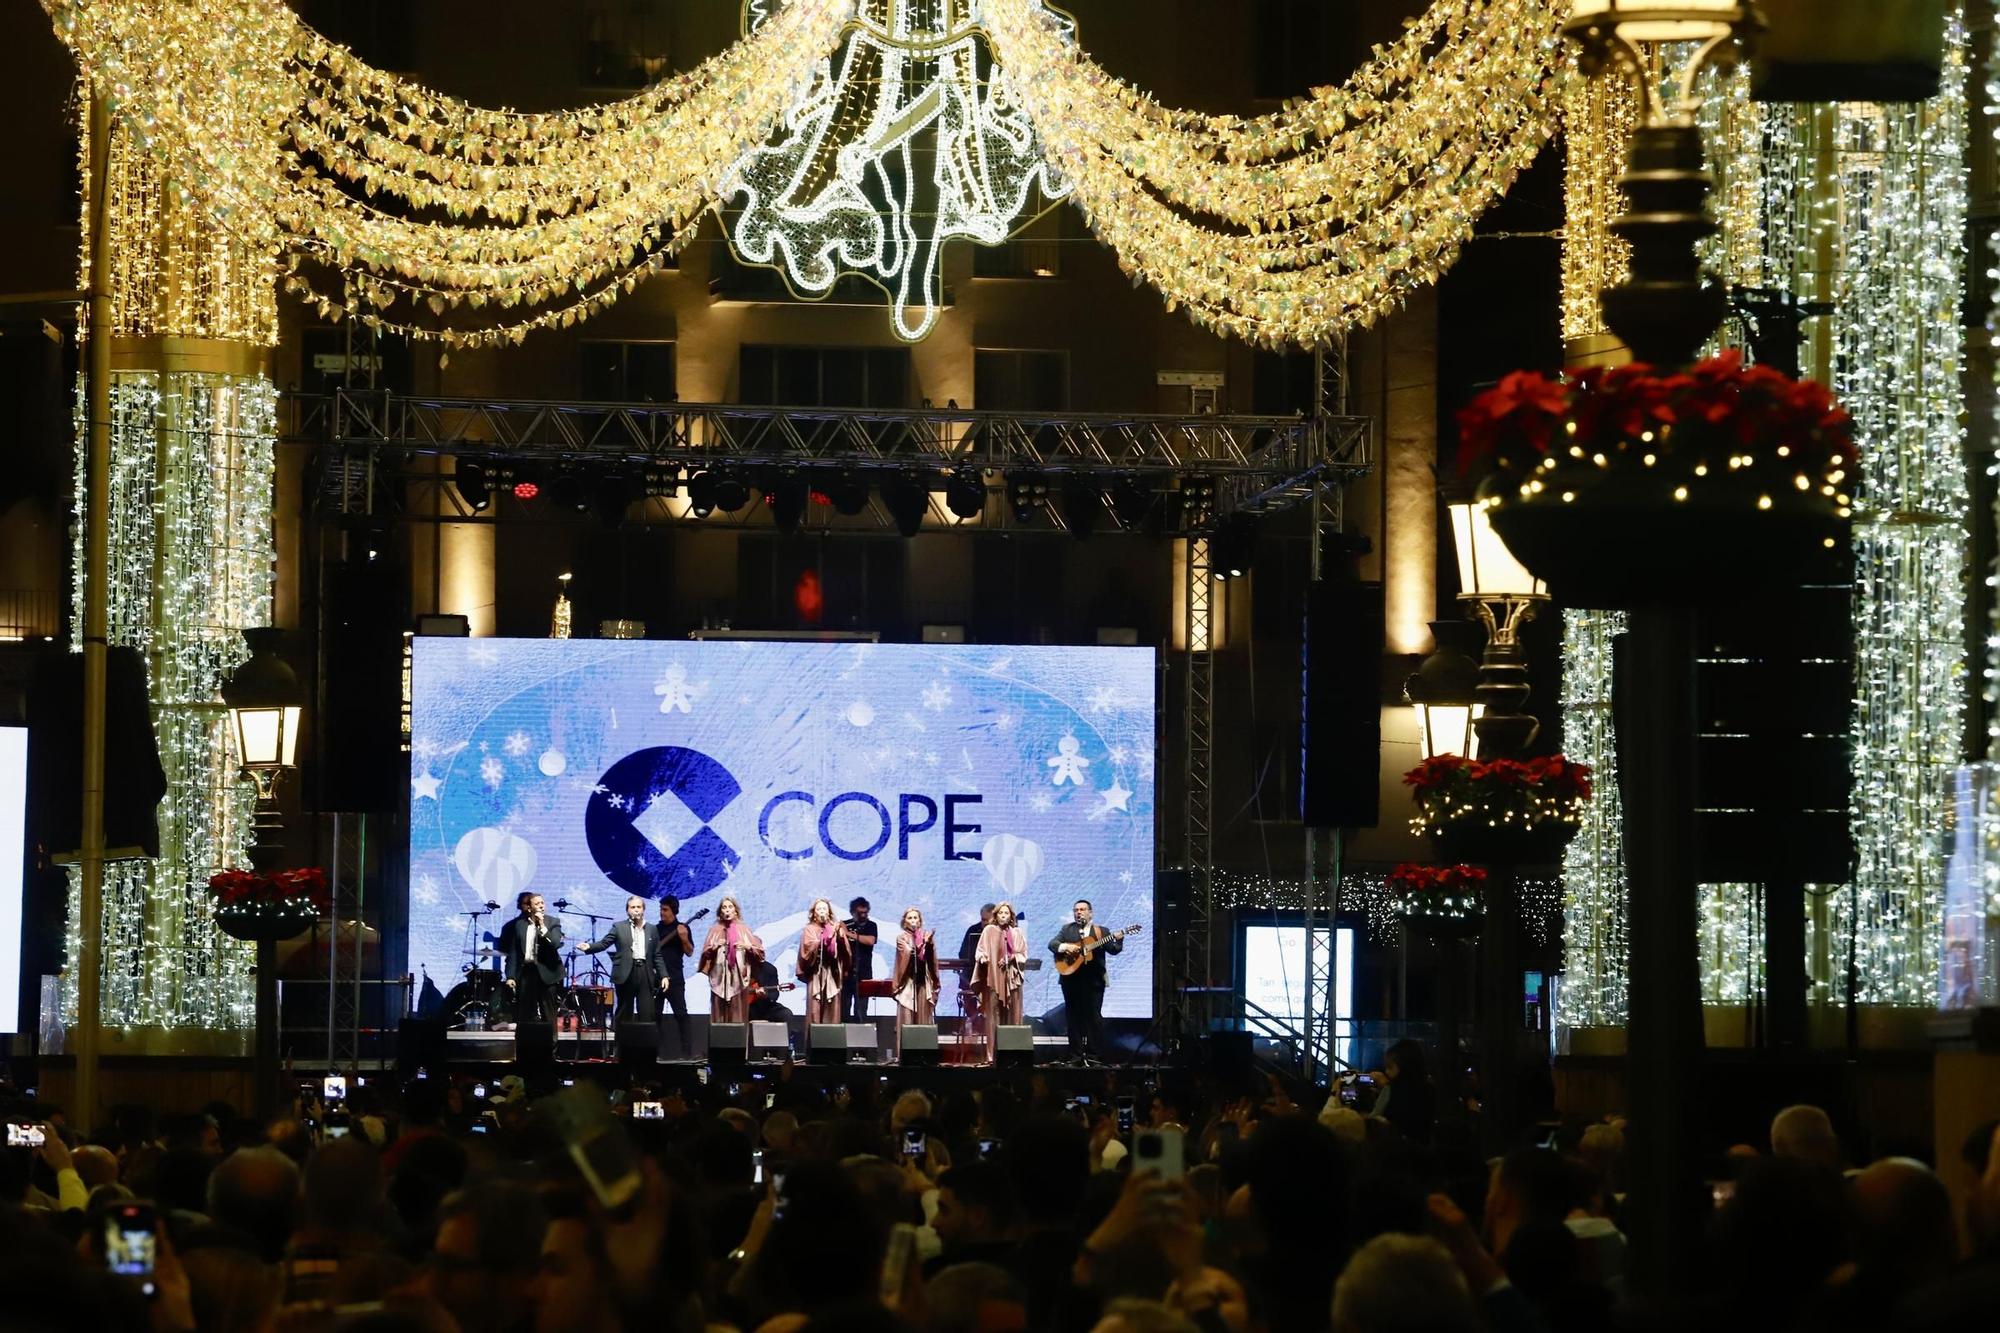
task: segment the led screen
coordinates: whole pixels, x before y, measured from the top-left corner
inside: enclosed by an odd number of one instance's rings
[[[25,817],[27,778],[28,730],[22,727],[0,727],[0,1034],[18,1031],[22,948],[23,878],[25,871]]]
[[[950,958],[983,902],[1012,900],[1038,957],[1077,897],[1090,897],[1104,926],[1151,925],[1155,780],[1155,669],[1152,649],[836,643],[455,639],[413,640],[409,962],[447,991],[503,924],[523,888],[566,900],[565,935],[580,941],[590,927],[583,912],[620,920],[627,895],[681,898],[683,919],[733,894],[786,982],[794,979],[797,937],[812,899],[868,898],[881,929],[874,975],[890,975],[895,926],[906,906],[920,907]],[[1139,934],[1110,962],[1106,1015],[1143,1018],[1151,1012],[1151,934]],[[1029,975],[1027,1012],[1040,1015],[1062,1002],[1053,969]],[[705,1010],[707,993],[689,965],[690,1007]],[[471,925],[467,913],[491,900],[502,910]],[[955,1014],[956,983],[948,979],[940,1014]]]

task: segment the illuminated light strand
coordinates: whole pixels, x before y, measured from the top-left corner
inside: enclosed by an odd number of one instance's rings
[[[1613,639],[1626,629],[1626,613],[1566,611],[1563,618],[1561,704],[1564,754],[1593,769],[1593,798],[1583,810],[1581,828],[1564,850],[1561,874],[1565,981],[1558,994],[1556,1020],[1563,1027],[1624,1026],[1629,938],[1622,839],[1622,807],[1611,699]]]
[[[1306,911],[1310,887],[1304,879],[1217,869],[1213,874],[1217,905],[1241,912],[1253,909]],[[1339,904],[1343,913],[1360,912],[1370,940],[1393,941],[1408,898],[1390,889],[1386,873],[1350,871],[1341,875]],[[1523,876],[1516,880],[1521,925],[1528,940],[1539,946],[1556,937],[1560,918],[1562,891],[1559,879]],[[1327,887],[1323,881],[1316,886],[1322,895]]]

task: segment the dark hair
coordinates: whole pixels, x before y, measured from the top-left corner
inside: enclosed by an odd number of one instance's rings
[[[524,910],[528,901],[537,895],[535,891],[529,890],[524,890],[517,894],[517,901],[516,899],[517,910]]]
[[[964,1206],[985,1208],[993,1229],[1004,1232],[1013,1225],[1018,1208],[1014,1179],[994,1162],[973,1161],[955,1166],[945,1171],[937,1181],[938,1189],[951,1191]]]
[[[677,916],[680,909],[680,901],[676,896],[668,895],[659,900],[662,908],[672,909]]]
[[[1089,899],[1079,897],[1072,905],[1081,904],[1090,907],[1094,910],[1094,905]]]
[[[980,911],[982,916],[989,914],[993,911],[996,905],[994,902],[987,902],[982,904]]]
[[[856,896],[849,904],[851,912],[857,908],[871,907],[871,905],[865,897]]]

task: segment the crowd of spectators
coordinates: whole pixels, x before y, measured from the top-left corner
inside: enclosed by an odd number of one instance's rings
[[[0,1330],[214,1330],[218,1333],[615,1333],[640,1330],[1187,1333],[1476,1333],[1646,1328],[1943,1330],[1987,1326],[2000,1307],[2000,1134],[1988,1126],[1963,1151],[1977,1183],[1958,1211],[1930,1166],[1905,1157],[1851,1164],[1823,1111],[1794,1106],[1773,1122],[1768,1143],[1734,1149],[1716,1164],[1709,1254],[1668,1322],[1630,1292],[1622,1181],[1627,1150],[1619,1121],[1548,1126],[1540,1143],[1486,1159],[1466,1123],[1435,1111],[1418,1056],[1407,1054],[1378,1109],[1271,1081],[1240,1089],[1188,1071],[1104,1072],[1083,1091],[1028,1071],[929,1095],[917,1070],[888,1080],[855,1070],[828,1084],[792,1067],[605,1094],[587,1083],[531,1099],[517,1078],[475,1087],[464,1077],[361,1083],[335,1108],[306,1088],[286,1114],[263,1124],[220,1104],[182,1115],[124,1106],[86,1142],[75,1141],[60,1110],[0,1087],[10,1124],[43,1127],[43,1144],[8,1149],[0,1195]],[[158,1220],[150,1279],[110,1272],[106,1238],[133,1207]]]

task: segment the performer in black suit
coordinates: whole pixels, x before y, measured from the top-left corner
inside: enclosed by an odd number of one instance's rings
[[[1101,1013],[1107,982],[1105,956],[1122,951],[1122,938],[1110,935],[1092,922],[1093,908],[1088,900],[1078,899],[1073,906],[1073,920],[1060,928],[1048,947],[1059,959],[1080,952],[1085,942],[1099,941],[1089,962],[1075,972],[1060,979],[1065,1002],[1070,1053],[1073,1058],[1092,1060],[1103,1058]]]
[[[646,900],[635,896],[628,898],[626,906],[627,919],[614,925],[602,938],[582,948],[581,952],[591,955],[611,947],[616,950],[612,975],[617,995],[617,1020],[633,1017],[648,1023],[656,1022],[658,1000],[655,974],[658,940],[655,928],[645,923]]]
[[[872,966],[874,949],[879,937],[877,924],[870,919],[871,906],[865,897],[855,897],[850,904],[850,918],[844,923],[851,940],[852,968],[843,985],[842,1006],[842,1022],[865,1022],[870,1002],[858,994],[859,983],[873,978]]]
[[[542,895],[525,890],[516,899],[520,914],[503,928],[500,939],[507,987],[514,994],[517,1023],[551,1024],[554,1019],[554,991],[563,981],[561,949],[563,941],[561,922],[547,918]]]
[[[656,936],[654,972],[658,978],[659,990],[672,1012],[679,1040],[675,1055],[683,1059],[693,1056],[689,1041],[684,975],[685,959],[695,953],[689,927],[679,920],[679,899],[670,895],[661,900]]]

